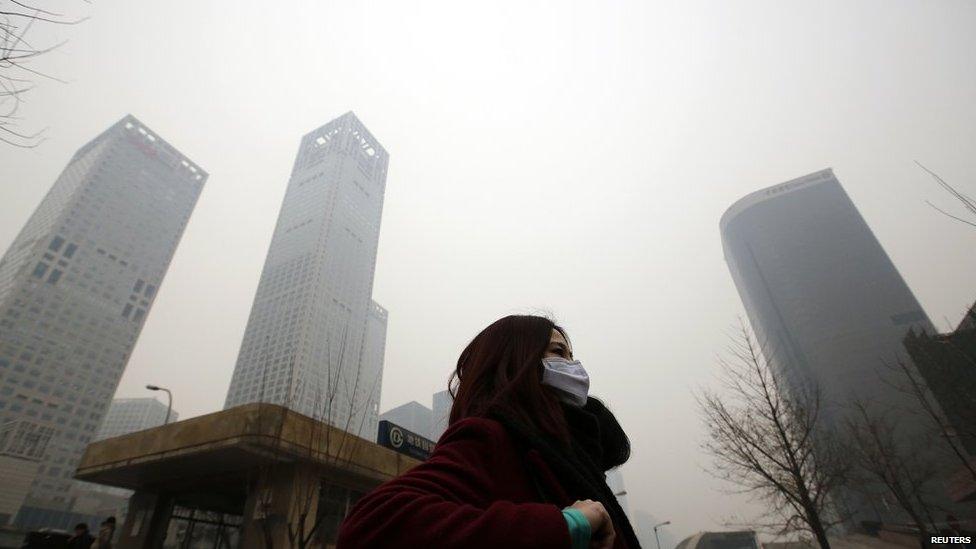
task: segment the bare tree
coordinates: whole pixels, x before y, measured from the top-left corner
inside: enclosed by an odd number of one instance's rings
[[[918,528],[921,539],[928,539],[930,533],[939,532],[933,513],[940,510],[933,501],[934,484],[937,480],[938,470],[929,453],[924,452],[919,442],[900,439],[896,435],[897,422],[888,415],[871,409],[862,401],[853,401],[852,412],[846,417],[848,450],[855,466],[852,471],[850,485],[858,487],[868,496],[883,495],[871,492],[878,487],[895,502],[910,518],[913,524]]]
[[[766,504],[769,510],[764,527],[774,527],[778,535],[808,533],[822,548],[829,548],[828,530],[846,517],[830,506],[830,499],[845,481],[847,468],[839,447],[823,424],[820,391],[815,384],[787,389],[779,385],[758,344],[743,323],[729,350],[731,359],[720,359],[722,392],[704,390],[696,396],[708,435],[703,447],[714,459],[713,474],[738,486],[741,491]]]
[[[320,405],[316,413],[318,421],[309,434],[309,448],[314,448],[322,442],[328,450],[326,468],[336,470],[350,463],[349,458],[364,441],[360,436],[368,415],[367,406],[379,389],[379,378],[367,381],[363,375],[363,365],[359,360],[362,355],[362,348],[354,349],[348,353],[348,320],[344,325],[335,360],[333,358],[331,339],[327,338],[326,351],[330,358],[327,362],[326,375],[323,386],[321,382],[316,385],[315,400]],[[324,527],[328,526],[328,532],[323,533],[323,537],[329,537],[343,516],[332,515],[329,505],[339,499],[346,500],[348,491],[332,482],[315,478],[314,482],[298,483],[292,497],[298,511],[288,525],[289,544],[292,548],[303,549],[309,546]],[[298,399],[304,397],[299,391]]]
[[[953,409],[969,411],[967,415],[955,422],[950,422],[945,410],[933,397],[929,385],[909,363],[899,360],[887,367],[899,374],[895,380],[884,379],[886,383],[910,397],[910,402],[918,405],[912,407],[926,420],[932,431],[943,444],[948,453],[961,464],[966,471],[976,480],[976,465],[966,448],[967,441],[976,441],[976,424],[971,423],[976,414],[976,373],[953,372],[952,368],[940,368],[937,374],[945,377],[941,385],[943,398],[949,398]],[[972,363],[973,372],[976,372],[976,363],[961,350],[955,347],[950,340],[945,340],[944,344],[950,347],[949,352],[953,352]],[[925,354],[925,358],[935,358]]]
[[[360,436],[368,415],[367,407],[379,390],[379,378],[365,380],[360,362],[361,349],[350,349],[349,344],[349,327],[347,318],[336,343],[326,334],[326,351],[324,376],[301,380],[292,370],[286,407],[297,408],[310,397],[315,403],[312,426],[305,432],[302,446],[307,452],[306,459],[310,467],[281,466],[284,461],[281,433],[277,433],[272,462],[260,469],[252,482],[259,486],[270,486],[277,475],[285,469],[303,478],[292,480],[286,508],[291,511],[285,516],[274,515],[273,490],[265,490],[257,495],[265,547],[274,548],[275,527],[284,527],[290,548],[302,549],[316,544],[316,539],[330,537],[344,514],[336,516],[329,504],[341,499],[347,503],[348,490],[322,477],[322,472],[337,471],[347,468],[361,444],[365,442]]]
[[[33,131],[20,129],[21,119],[18,114],[25,94],[32,89],[37,78],[62,81],[30,66],[37,58],[61,46],[64,42],[47,45],[40,45],[31,34],[36,27],[55,25],[73,25],[85,20],[81,18],[71,18],[62,13],[39,8],[36,0],[0,0],[0,142],[20,147],[32,148],[42,143],[44,130]]]

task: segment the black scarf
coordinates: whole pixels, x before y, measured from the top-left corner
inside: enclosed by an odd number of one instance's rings
[[[513,437],[524,447],[537,450],[550,467],[570,496],[576,499],[590,499],[602,503],[612,519],[617,536],[622,536],[630,549],[640,549],[640,544],[627,517],[606,481],[605,471],[626,462],[630,454],[629,440],[612,413],[596,398],[590,397],[582,408],[564,404],[563,409],[571,437],[571,447],[539,433],[527,426],[502,414],[494,413],[493,417],[503,423]],[[534,479],[540,488],[539,479]]]

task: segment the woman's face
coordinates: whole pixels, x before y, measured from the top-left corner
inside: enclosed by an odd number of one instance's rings
[[[559,357],[569,360],[573,360],[572,350],[562,333],[558,330],[552,329],[550,340],[544,358]]]

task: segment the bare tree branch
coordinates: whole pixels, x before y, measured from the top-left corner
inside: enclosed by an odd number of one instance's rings
[[[959,201],[963,206],[971,215],[976,216],[976,203],[968,196],[959,191],[934,172],[916,160],[915,163],[923,170],[933,177],[942,188]],[[958,221],[971,226],[976,227],[976,223],[951,214],[929,202],[925,201],[932,207],[944,215]]]
[[[848,450],[856,465],[856,472],[866,477],[851,484],[866,491],[866,495],[879,495],[870,493],[875,486],[880,486],[910,518],[918,530],[922,539],[928,539],[931,532],[939,532],[933,513],[939,509],[932,501],[933,484],[937,479],[937,470],[927,455],[922,455],[919,448],[907,444],[896,437],[896,423],[882,413],[872,410],[862,401],[856,401],[851,405],[855,413],[847,416]]]
[[[827,533],[831,527],[843,521],[845,517],[829,507],[830,495],[846,480],[847,466],[829,432],[821,424],[821,398],[819,388],[813,384],[803,387],[780,387],[776,376],[765,359],[764,349],[755,340],[742,321],[741,326],[728,350],[731,359],[720,359],[721,372],[720,377],[721,392],[702,390],[696,397],[708,436],[702,448],[714,458],[712,474],[727,481],[765,504],[769,510],[763,521],[751,523],[779,535],[807,533],[825,548],[829,548]]]
[[[17,147],[34,148],[43,142],[45,129],[37,131],[24,131],[19,129],[21,121],[17,115],[22,104],[24,94],[33,89],[32,82],[33,78],[42,78],[64,83],[64,81],[27,65],[32,61],[64,45],[65,40],[46,47],[35,46],[26,37],[36,24],[65,26],[79,24],[88,18],[70,18],[61,13],[43,9],[34,4],[19,0],[0,0],[0,91],[0,128],[4,133],[0,138],[1,142]]]

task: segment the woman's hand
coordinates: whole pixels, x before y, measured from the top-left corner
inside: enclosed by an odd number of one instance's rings
[[[591,549],[611,549],[614,543],[615,534],[611,518],[602,503],[587,499],[582,501],[578,500],[571,507],[580,511],[588,521],[591,529]]]

